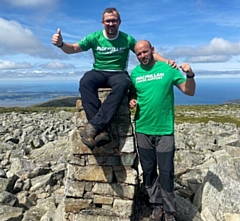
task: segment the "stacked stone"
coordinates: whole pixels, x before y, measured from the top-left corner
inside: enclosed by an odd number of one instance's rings
[[[131,115],[128,106],[128,98],[125,97],[114,118],[107,128],[112,141],[104,146],[99,147],[95,147],[93,151],[81,142],[80,132],[88,122],[80,100],[78,100],[76,105],[78,112],[75,113],[76,124],[76,128],[71,134],[72,152],[69,161],[65,189],[65,199],[64,203],[65,211],[65,219],[71,221],[86,221],[90,220],[101,221],[125,221],[134,220],[133,214],[134,206],[134,200],[138,181],[137,166],[137,156],[134,141],[133,130],[131,122]],[[110,89],[99,89],[99,97],[102,102],[110,92]]]

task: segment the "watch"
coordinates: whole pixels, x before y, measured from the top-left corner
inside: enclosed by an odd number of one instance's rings
[[[60,45],[56,47],[62,48],[64,44],[63,40],[61,44],[62,45]]]
[[[187,78],[194,78],[195,76],[194,72],[193,75],[189,76],[190,75],[186,75]]]

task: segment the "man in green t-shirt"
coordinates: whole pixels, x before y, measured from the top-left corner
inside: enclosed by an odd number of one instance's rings
[[[149,197],[149,201],[154,207],[150,220],[162,220],[163,216],[165,220],[175,221],[174,214],[176,210],[174,190],[174,154],[175,150],[174,143],[174,94],[173,87],[176,86],[184,93],[188,95],[193,96],[195,92],[195,87],[194,74],[189,64],[185,63],[180,66],[181,70],[186,73],[186,78],[182,75],[180,71],[171,67],[165,63],[160,61],[155,61],[153,57],[154,49],[148,41],[142,40],[135,45],[135,52],[137,57],[141,64],[137,66],[132,70],[131,76],[132,85],[130,91],[130,100],[129,105],[131,109],[137,106],[135,118],[135,128],[137,141],[137,145],[140,158],[140,162],[143,170],[143,179],[145,187]]]
[[[110,141],[108,135],[105,131],[108,124],[118,109],[123,99],[127,94],[129,87],[130,81],[127,68],[130,49],[133,53],[136,41],[133,37],[123,32],[119,31],[121,20],[119,12],[114,8],[108,8],[104,10],[102,17],[102,24],[105,30],[98,31],[90,34],[77,43],[71,44],[64,42],[61,33],[60,28],[52,37],[52,43],[56,46],[62,49],[63,52],[70,54],[86,51],[92,49],[94,57],[93,69],[85,73],[80,82],[79,91],[81,95],[82,103],[84,109],[88,120],[88,124],[81,133],[82,138],[82,142],[92,149],[97,145],[98,146]],[[98,89],[108,87],[112,89],[110,93],[102,104],[101,103],[98,97]],[[157,54],[154,54],[154,59],[167,62],[166,59]],[[171,65],[175,66],[174,62],[170,61]]]

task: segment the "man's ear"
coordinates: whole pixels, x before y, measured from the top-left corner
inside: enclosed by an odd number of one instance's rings
[[[155,54],[155,48],[153,46],[151,49],[153,54],[154,52]]]

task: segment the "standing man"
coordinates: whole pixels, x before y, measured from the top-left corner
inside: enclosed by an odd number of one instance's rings
[[[102,24],[104,29],[90,34],[77,43],[71,44],[64,42],[59,28],[52,38],[52,43],[56,46],[62,49],[63,52],[70,54],[86,51],[92,49],[94,57],[93,69],[85,73],[80,82],[79,90],[82,100],[82,104],[89,122],[81,133],[82,138],[82,142],[92,149],[97,145],[98,146],[102,145],[110,141],[108,134],[105,131],[106,127],[117,111],[123,99],[127,94],[130,84],[130,80],[127,70],[126,72],[130,49],[133,53],[136,41],[133,37],[123,32],[119,31],[119,27],[121,23],[120,15],[116,8],[106,8],[102,15]],[[101,103],[98,97],[98,89],[108,87],[112,89],[110,93],[102,104]],[[154,54],[154,59],[167,62],[169,61],[157,54]],[[176,66],[174,62],[170,61],[171,65]]]
[[[155,61],[153,57],[154,49],[149,42],[145,40],[140,40],[135,47],[135,52],[138,59],[141,64],[135,67],[132,71],[131,76],[132,86],[130,92],[130,100],[129,105],[131,109],[137,106],[135,118],[135,126],[138,150],[140,158],[140,162],[143,170],[143,179],[145,187],[149,197],[149,201],[154,208],[149,220],[161,221],[164,216],[164,221],[175,221],[174,213],[176,212],[176,206],[174,190],[174,154],[175,150],[174,141],[174,94],[173,87],[176,86],[184,93],[188,95],[193,96],[195,92],[195,87],[194,74],[189,64],[185,63],[180,66],[181,70],[186,73],[186,79],[178,69],[174,69],[163,62]]]

